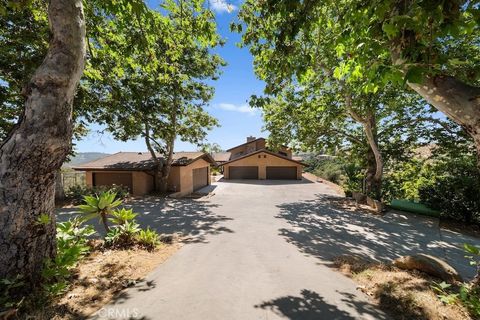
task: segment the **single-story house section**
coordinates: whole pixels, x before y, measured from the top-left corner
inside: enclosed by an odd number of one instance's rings
[[[302,173],[304,164],[300,162],[279,154],[263,149],[258,150],[234,159],[223,164],[224,170],[224,179],[258,179],[262,180],[266,179],[287,180],[302,180]]]
[[[149,152],[121,152],[84,164],[72,168],[78,171],[85,171],[86,175],[86,182],[88,186],[101,186],[122,185],[128,187],[130,191],[133,195],[144,195],[150,193],[155,190],[155,186],[154,171],[155,165]],[[211,183],[210,174],[210,165],[217,165],[209,154],[201,152],[175,152],[173,158],[173,162],[168,181],[168,187],[169,191],[178,193],[178,195],[187,195]]]

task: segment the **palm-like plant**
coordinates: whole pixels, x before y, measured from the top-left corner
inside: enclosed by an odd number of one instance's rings
[[[86,221],[94,218],[99,217],[107,233],[110,231],[107,220],[107,216],[111,215],[114,208],[122,204],[122,200],[115,200],[116,196],[116,193],[107,191],[94,196],[84,196],[83,200],[85,204],[77,206]]]
[[[113,211],[111,214],[112,217],[108,219],[113,223],[117,225],[122,225],[130,221],[133,221],[134,219],[138,214],[134,213],[132,209],[128,209],[123,208]]]

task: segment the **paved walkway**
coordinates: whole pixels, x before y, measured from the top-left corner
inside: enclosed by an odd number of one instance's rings
[[[405,254],[417,252],[434,253],[457,261],[453,264],[468,276],[474,272],[464,260],[462,251],[456,247],[464,241],[479,241],[448,232],[440,233],[434,219],[394,213],[382,217],[341,211],[332,207],[327,197],[333,196],[333,190],[324,184],[305,181],[299,182],[266,181],[236,182],[220,182],[216,184],[215,195],[205,200],[179,199],[138,201],[133,204],[136,210],[144,213],[139,218],[143,224],[149,224],[164,232],[179,232],[187,236],[185,246],[165,263],[158,267],[143,283],[126,291],[96,314],[92,319],[199,319],[203,320],[266,319],[389,319],[382,312],[378,311],[356,287],[353,281],[330,268],[330,259],[341,254],[357,255],[378,260],[387,260]]]

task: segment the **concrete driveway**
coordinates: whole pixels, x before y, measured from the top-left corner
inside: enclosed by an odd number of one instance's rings
[[[132,205],[141,215],[138,219],[164,232],[179,232],[186,236],[184,247],[137,286],[127,290],[97,313],[92,319],[290,319],[389,319],[385,314],[376,309],[356,287],[353,281],[330,268],[330,259],[341,254],[352,254],[379,260],[388,260],[399,255],[420,251],[458,260],[454,266],[461,266],[464,274],[471,275],[473,271],[463,259],[456,259],[464,253],[454,247],[469,239],[453,233],[441,234],[435,220],[395,213],[380,217],[338,210],[331,206],[327,197],[334,196],[333,190],[323,184],[304,180],[300,182],[278,181],[227,181],[215,183],[215,195],[205,200],[176,199],[135,201]]]

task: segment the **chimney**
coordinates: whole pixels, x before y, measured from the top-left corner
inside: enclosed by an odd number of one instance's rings
[[[248,136],[247,139],[247,143],[255,140],[257,138],[253,136]]]

